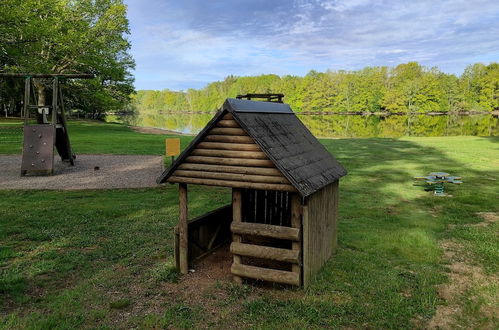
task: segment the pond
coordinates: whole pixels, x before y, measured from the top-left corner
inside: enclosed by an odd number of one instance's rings
[[[492,115],[421,115],[417,114],[411,115],[392,115],[388,116],[366,115],[307,115],[297,114],[302,121],[312,132],[316,137],[390,137],[413,136],[455,136],[460,135],[483,136],[499,136],[499,117]],[[138,116],[121,118],[125,123],[137,126],[161,128],[188,134],[197,134],[215,114],[213,113],[194,114],[176,113],[140,114]]]

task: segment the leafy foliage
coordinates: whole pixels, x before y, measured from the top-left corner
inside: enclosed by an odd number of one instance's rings
[[[71,107],[95,113],[123,108],[133,90],[133,79],[129,71],[134,67],[134,61],[128,53],[130,45],[125,36],[129,31],[125,5],[122,0],[83,0],[79,1],[65,0],[3,0],[0,4],[0,71],[11,72],[48,73],[94,73],[97,78],[91,81],[68,82],[66,89],[71,93]],[[10,103],[21,96],[20,85],[15,90],[7,91],[0,95],[2,103]],[[43,80],[36,80],[35,85],[38,95],[38,102],[44,103],[47,87]],[[7,86],[13,86],[8,82],[2,82]]]
[[[392,67],[369,67],[356,71],[328,71],[324,72],[310,71],[305,77],[268,75],[245,77],[228,76],[225,80],[211,83],[199,90],[189,89],[185,92],[166,90],[161,91],[141,90],[135,95],[134,102],[140,113],[157,113],[161,111],[212,111],[218,109],[227,97],[234,97],[238,94],[278,92],[285,94],[285,100],[296,112],[380,112],[403,113],[454,112],[466,110],[483,111],[491,111],[499,109],[499,63],[493,63],[488,65],[480,64],[469,65],[461,77],[441,72],[436,68],[427,68],[415,62],[411,62]]]

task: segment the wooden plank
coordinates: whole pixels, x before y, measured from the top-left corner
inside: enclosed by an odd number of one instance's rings
[[[303,223],[302,226],[303,230],[302,245],[302,253],[303,271],[302,269],[303,275],[303,285],[306,289],[310,283],[310,272],[311,266],[310,255],[311,251],[310,246],[311,244],[309,235],[310,231],[308,217],[308,207],[303,205],[302,212],[303,212],[302,219]]]
[[[209,172],[235,173],[240,174],[258,175],[273,176],[283,177],[282,173],[278,169],[274,168],[247,167],[239,166],[229,166],[219,165],[199,164],[187,163],[183,163],[179,165],[178,169],[185,170],[195,170]]]
[[[179,246],[179,232],[178,225],[174,227],[174,253],[175,267],[180,270],[180,265]]]
[[[333,196],[333,201],[331,216],[332,216],[333,234],[333,242],[332,246],[331,253],[332,254],[336,253],[337,247],[337,239],[338,241],[337,232],[338,221],[339,193],[339,180],[338,180],[332,184]]]
[[[225,114],[222,118],[224,120],[233,120],[234,118],[232,114],[230,113]]]
[[[232,119],[230,120],[226,120],[222,119],[215,125],[218,127],[235,128],[240,128],[240,126],[236,121]]]
[[[30,101],[31,78],[27,77],[26,79],[25,77],[25,90],[23,106],[24,118],[24,124],[27,125],[28,125],[29,113],[29,108],[28,108]]]
[[[221,135],[214,135],[210,134],[206,136],[205,136],[203,140],[203,141],[210,142],[223,142],[232,143],[253,144],[255,143],[253,139],[249,136],[241,136]]]
[[[293,186],[285,184],[256,183],[249,182],[235,181],[221,180],[198,178],[192,178],[176,176],[172,176],[166,181],[172,183],[179,183],[194,184],[216,186],[238,188],[246,188],[264,190],[275,190],[295,192],[297,191]]]
[[[6,73],[2,72],[1,74],[0,72],[0,77],[28,77],[28,76],[32,78],[52,78],[56,77],[60,78],[81,79],[91,79],[95,78],[95,74],[65,74],[61,73],[57,74],[49,74],[27,73]]]
[[[184,182],[179,185],[179,249],[179,258],[180,270],[182,274],[188,274],[188,227],[187,220],[188,216],[187,195],[187,186]]]
[[[260,183],[277,183],[286,184],[290,185],[290,182],[285,177],[273,176],[248,175],[244,174],[238,174],[218,172],[193,171],[189,170],[177,170],[171,175],[176,176],[198,178],[217,179],[233,181],[251,182]]]
[[[231,223],[231,231],[234,233],[251,235],[274,238],[279,239],[285,239],[295,241],[300,241],[300,229],[288,227],[271,225],[258,223],[250,223],[244,222],[239,224]]]
[[[307,206],[304,210],[303,219],[303,243],[302,247],[303,265],[303,278],[305,286],[309,284],[320,270],[324,264],[331,256],[335,250],[337,237],[337,203],[338,181],[335,181],[307,198]]]
[[[301,197],[296,193],[291,195],[291,227],[298,229],[300,229],[301,225]],[[301,242],[297,241],[292,241],[292,250],[299,255],[301,254]],[[292,272],[297,273],[301,281],[301,263],[297,263],[292,265]]]
[[[232,264],[231,270],[232,274],[242,277],[250,278],[258,280],[262,280],[271,282],[287,284],[299,286],[299,279],[295,273],[291,272],[258,267],[246,265],[238,264]]]
[[[263,246],[234,242],[230,246],[231,253],[239,255],[280,261],[292,263],[296,264],[298,267],[299,257],[299,251],[286,249]]]
[[[242,195],[240,189],[233,189],[232,194],[233,217],[232,224],[237,223],[241,223],[242,219]],[[233,258],[233,265],[237,265],[241,264],[241,256],[234,253]],[[238,243],[242,242],[241,236],[233,233],[233,242]],[[233,279],[237,283],[241,284],[243,279],[239,276],[235,275]]]
[[[196,147],[196,148],[203,149],[219,149],[223,150],[244,151],[258,151],[262,152],[261,148],[258,145],[254,144],[250,144],[230,143],[208,142],[200,142]]]
[[[242,136],[247,136],[247,133],[241,128],[229,128],[215,127],[210,130],[209,134],[218,135],[223,135]]]
[[[267,155],[263,152],[259,151],[238,151],[228,150],[206,149],[199,149],[195,148],[197,149],[192,150],[190,154],[194,156],[222,157],[229,158],[234,158],[255,159],[268,159]]]
[[[193,163],[224,165],[246,166],[265,167],[275,167],[271,160],[257,159],[232,158],[213,157],[200,156],[188,156],[185,160],[186,162]]]

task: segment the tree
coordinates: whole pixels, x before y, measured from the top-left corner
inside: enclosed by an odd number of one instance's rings
[[[468,66],[461,77],[460,82],[461,90],[463,94],[466,105],[469,109],[476,110],[484,110],[491,111],[499,109],[499,63],[492,63],[488,65],[478,63],[473,65]]]
[[[5,71],[43,73],[94,73],[97,78],[93,81],[68,82],[67,87],[77,95],[87,98],[72,97],[73,106],[89,111],[98,112],[109,110],[117,110],[127,102],[133,90],[133,78],[129,72],[134,66],[134,61],[128,53],[130,45],[125,36],[129,33],[128,22],[126,15],[126,7],[121,0],[1,0],[0,5],[0,46],[0,70]],[[45,103],[47,85],[43,80],[37,80],[35,84],[39,104]]]

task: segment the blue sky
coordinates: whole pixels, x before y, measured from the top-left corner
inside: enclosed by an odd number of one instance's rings
[[[369,66],[392,66],[410,61],[417,61],[427,66],[436,66],[446,72],[460,74],[469,63],[499,61],[499,1],[455,1],[441,0],[427,1],[315,0],[262,1],[226,0],[126,0],[131,30],[132,53],[136,61],[135,82],[136,89],[160,89],[185,90],[189,88],[200,88],[213,81],[222,80],[229,75],[256,75],[265,73],[303,75],[312,70],[354,70]]]

